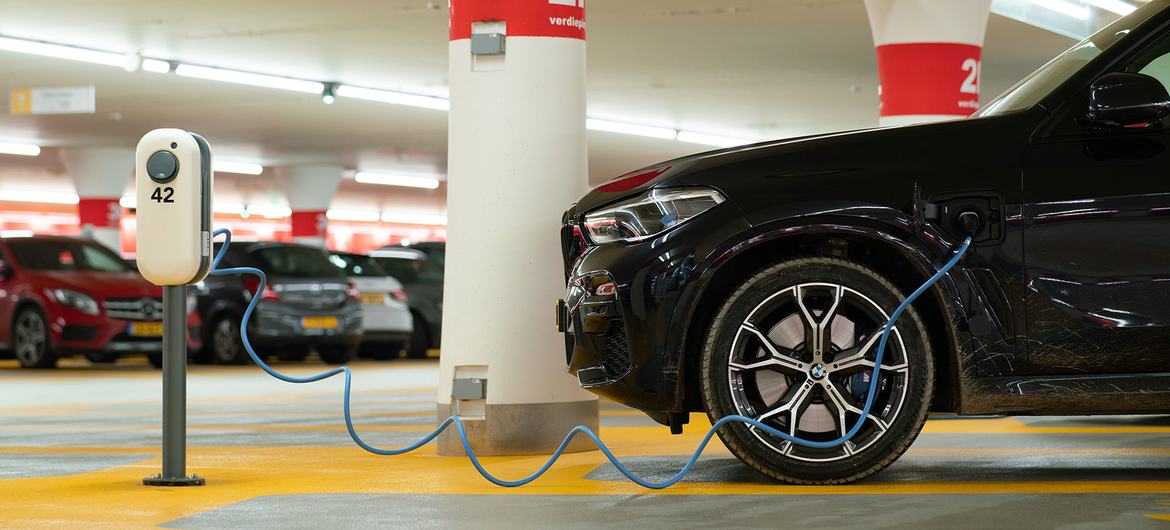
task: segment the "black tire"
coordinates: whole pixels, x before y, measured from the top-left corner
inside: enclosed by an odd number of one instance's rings
[[[163,369],[163,356],[161,352],[157,353],[150,353],[146,354],[147,359],[152,366],[157,369]]]
[[[23,368],[45,369],[55,368],[58,358],[51,345],[48,325],[44,316],[39,310],[30,307],[20,310],[14,318],[12,332],[13,351]]]
[[[208,352],[215,363],[227,365],[239,365],[247,363],[250,359],[243,346],[240,336],[240,318],[230,313],[222,313],[214,317],[207,331],[207,336],[203,345],[203,349]]]
[[[317,352],[322,361],[327,364],[334,364],[338,365],[345,364],[354,358],[358,347],[357,346],[337,345],[332,345],[328,346],[317,346]]]
[[[412,333],[407,349],[407,357],[414,359],[421,359],[426,357],[431,344],[429,329],[429,324],[419,315],[415,312]]]
[[[276,356],[282,361],[291,362],[302,362],[308,357],[310,350],[308,345],[290,345],[286,346],[282,346]]]
[[[116,362],[120,357],[120,355],[116,353],[98,352],[85,353],[85,356],[91,363],[98,364],[108,364]]]
[[[712,323],[702,353],[702,387],[705,406],[712,422],[731,414],[769,418],[764,422],[787,433],[793,426],[801,437],[833,441],[856,423],[872,373],[874,344],[888,316],[905,296],[887,280],[867,268],[839,259],[816,258],[789,261],[769,267],[743,282],[724,303]],[[819,450],[785,443],[779,438],[737,422],[724,425],[718,433],[731,452],[750,467],[775,480],[796,484],[841,484],[856,481],[884,469],[905,452],[921,430],[927,416],[934,386],[934,366],[925,327],[912,307],[900,317],[887,345],[875,404],[889,404],[874,407],[857,435],[843,446]],[[783,410],[799,396],[797,415]],[[813,354],[818,335],[821,345],[821,358]]]

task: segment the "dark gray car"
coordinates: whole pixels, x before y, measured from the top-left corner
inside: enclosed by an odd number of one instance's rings
[[[362,338],[362,311],[358,294],[341,271],[331,263],[323,250],[315,247],[284,243],[232,242],[219,268],[247,266],[259,268],[265,272],[269,282],[249,324],[249,336],[259,355],[276,355],[283,360],[303,360],[314,347],[322,360],[328,363],[341,364],[353,358]],[[239,337],[241,316],[258,284],[254,275],[233,275],[229,276],[210,276],[196,286],[199,311],[205,325],[204,347],[197,360],[227,364],[240,364],[249,360]]]

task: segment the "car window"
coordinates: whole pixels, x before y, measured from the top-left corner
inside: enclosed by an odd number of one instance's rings
[[[419,282],[419,274],[418,269],[421,265],[420,260],[414,259],[395,258],[387,257],[377,257],[373,259],[391,276],[395,278],[404,284],[414,284]]]
[[[388,275],[386,271],[368,256],[349,254],[331,254],[329,258],[331,262],[341,270],[348,276],[353,277],[384,277]]]
[[[1170,33],[1163,36],[1154,43],[1141,51],[1124,64],[1121,71],[1130,72],[1135,72],[1151,76],[1159,81],[1170,91]]]
[[[260,268],[271,275],[290,277],[310,278],[319,277],[337,277],[342,275],[341,271],[327,258],[325,252],[314,248],[291,246],[274,246],[258,248],[250,251],[250,255],[259,262]]]
[[[127,272],[131,270],[128,264],[111,251],[96,244],[79,241],[61,240],[43,240],[30,239],[9,241],[9,246],[15,260],[23,267],[31,270],[66,271]]]
[[[1110,24],[1093,35],[1058,56],[991,101],[973,116],[988,116],[1017,111],[1032,107],[1071,78],[1091,61],[1123,39],[1129,32],[1149,19],[1166,5],[1164,1],[1146,5]]]

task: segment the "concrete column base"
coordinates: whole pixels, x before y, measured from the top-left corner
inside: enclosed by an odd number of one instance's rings
[[[597,432],[599,428],[599,400],[594,399],[584,401],[555,403],[486,405],[485,419],[462,420],[473,450],[480,456],[493,456],[550,454],[556,449],[570,430],[577,425],[584,425]],[[452,427],[445,430],[438,438],[438,454],[446,456],[457,456],[466,454],[456,429]],[[597,449],[587,436],[577,435],[569,445],[565,452],[579,452]],[[439,403],[437,407],[437,421],[442,421],[451,415],[452,405]]]

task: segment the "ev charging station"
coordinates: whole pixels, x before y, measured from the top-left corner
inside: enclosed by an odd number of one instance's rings
[[[151,486],[196,486],[205,484],[205,478],[186,474],[186,372],[187,354],[185,304],[187,286],[205,278],[211,270],[211,220],[213,189],[212,155],[208,143],[198,135],[178,129],[158,129],[145,134],[136,148],[135,172],[138,224],[138,243],[137,264],[140,272],[147,280],[163,287],[163,389],[162,472],[143,479],[143,484]]]

